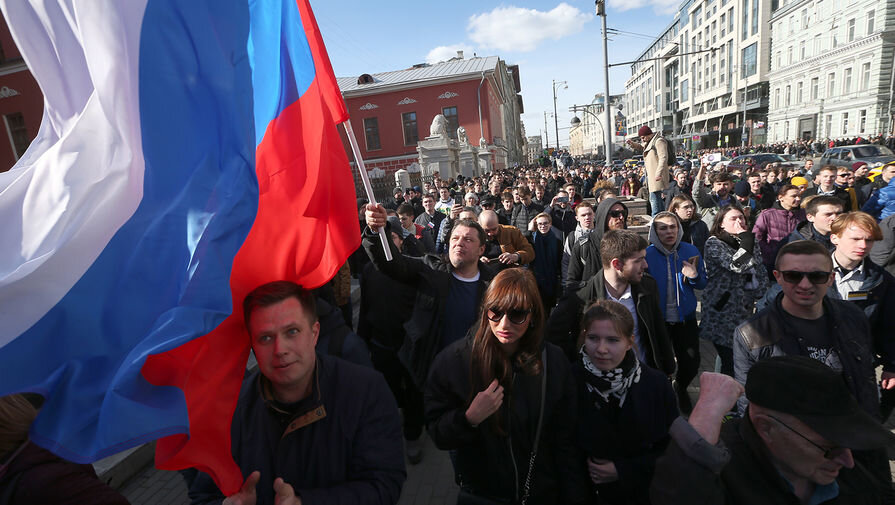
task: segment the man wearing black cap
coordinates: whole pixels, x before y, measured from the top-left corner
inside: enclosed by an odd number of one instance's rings
[[[665,505],[684,504],[860,504],[882,503],[880,484],[853,457],[852,450],[878,450],[894,444],[895,436],[862,409],[850,394],[840,375],[816,360],[799,356],[782,356],[764,359],[750,369],[745,387],[723,374],[705,373],[700,378],[700,395],[689,421],[679,418],[672,424],[670,434],[672,439],[665,453],[657,461],[651,489],[651,502]],[[745,417],[723,423],[727,413],[744,391],[750,403]]]

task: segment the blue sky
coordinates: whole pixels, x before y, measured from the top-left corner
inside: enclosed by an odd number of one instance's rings
[[[466,57],[497,55],[509,63],[519,65],[525,110],[523,121],[528,135],[537,135],[544,130],[544,111],[553,112],[552,80],[569,82],[567,90],[558,85],[557,105],[561,144],[568,145],[569,106],[591,102],[594,94],[604,92],[601,20],[594,13],[594,2],[590,0],[536,1],[512,0],[505,2],[457,0],[450,2],[380,0],[376,2],[353,0],[310,0],[322,32],[336,75],[341,77],[403,69],[418,63],[441,60],[463,48]],[[672,21],[681,0],[609,0],[607,23],[609,28],[655,37]],[[647,37],[632,35],[613,35],[609,42],[609,62],[615,63],[633,60],[652,42]],[[623,94],[625,80],[630,77],[630,65],[610,70],[610,89],[612,94]],[[555,145],[553,117],[548,117],[550,145]]]

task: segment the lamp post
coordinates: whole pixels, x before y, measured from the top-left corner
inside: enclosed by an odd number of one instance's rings
[[[552,85],[553,89],[554,113],[554,118],[557,149],[558,150],[560,146],[559,144],[558,127],[557,102],[556,92],[558,84],[563,86],[563,90],[568,88],[566,81],[558,81],[554,80]]]
[[[612,124],[610,109],[609,73],[608,50],[608,42],[605,0],[596,0],[596,14],[602,18],[602,32],[604,60],[605,94],[605,126]],[[606,151],[606,164],[611,163],[611,159],[612,141],[609,128],[604,127]]]
[[[586,113],[593,117],[597,124],[600,128],[605,140],[605,133],[606,129],[603,125],[598,115],[591,111],[590,111],[588,106],[582,106],[574,105],[568,109],[575,114],[579,111]],[[581,121],[577,116],[573,116],[570,122],[572,126],[580,125]],[[606,156],[606,163],[608,164],[612,161]],[[604,153],[609,151],[604,145]]]

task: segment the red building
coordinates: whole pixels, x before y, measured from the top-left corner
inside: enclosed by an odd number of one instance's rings
[[[0,17],[0,92],[0,116],[3,120],[2,127],[6,134],[6,141],[0,140],[0,173],[9,170],[22,155],[35,137],[39,129],[43,112],[43,95],[36,81],[31,74],[11,36],[9,29],[4,19]]]
[[[337,78],[345,100],[367,169],[379,168],[386,171],[386,177],[390,180],[394,171],[407,167],[418,160],[417,142],[428,137],[431,123],[436,115],[442,114],[447,118],[449,134],[456,139],[458,126],[464,126],[470,144],[483,145],[490,152],[494,167],[499,168],[524,162],[523,139],[520,115],[523,111],[518,65],[508,66],[497,56],[464,59],[461,51],[458,56],[448,61],[432,65],[422,64],[405,70]],[[353,157],[346,141],[349,158]]]

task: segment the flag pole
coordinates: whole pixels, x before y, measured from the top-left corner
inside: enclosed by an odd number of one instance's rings
[[[359,149],[357,141],[350,123],[350,119],[347,119],[342,125],[344,127],[357,164],[358,170],[362,180],[369,202],[374,205],[378,205]],[[389,261],[393,260],[384,226],[379,228],[378,232],[384,251],[386,260]]]

